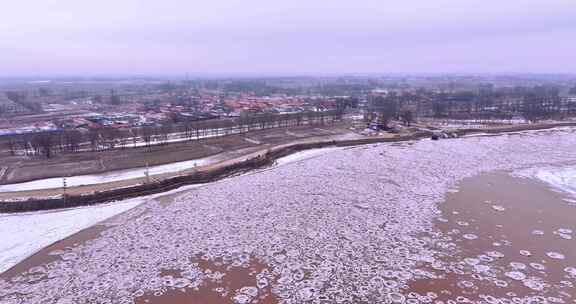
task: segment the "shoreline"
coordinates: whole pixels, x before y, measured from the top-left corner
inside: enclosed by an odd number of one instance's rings
[[[265,167],[272,165],[276,159],[298,152],[306,150],[330,147],[344,147],[370,144],[402,142],[425,139],[434,134],[430,131],[419,131],[408,135],[391,137],[369,137],[357,139],[332,139],[320,141],[287,143],[261,150],[236,158],[225,160],[219,163],[194,170],[190,173],[172,176],[149,183],[132,185],[127,187],[116,188],[77,195],[69,195],[58,197],[30,198],[26,199],[25,192],[11,192],[24,194],[22,200],[0,201],[0,213],[13,213],[66,208],[98,204],[161,193],[189,185],[210,183],[227,177]],[[485,129],[462,129],[451,131],[459,136],[463,136],[478,133],[498,135],[513,132],[518,132],[536,130],[544,130],[562,127],[576,126],[576,122],[561,122],[545,124],[517,125]]]

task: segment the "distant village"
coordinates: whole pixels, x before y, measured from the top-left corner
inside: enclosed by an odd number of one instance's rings
[[[70,97],[59,92],[39,94],[34,91],[20,92],[18,97],[8,98],[4,93],[0,98],[1,109],[0,120],[0,136],[18,134],[72,129],[85,130],[104,128],[129,128],[161,125],[167,123],[239,118],[244,115],[285,114],[325,111],[336,108],[336,98],[324,96],[290,96],[283,94],[275,94],[271,96],[256,96],[250,92],[234,94],[225,94],[219,91],[181,92],[152,92],[144,94],[134,94],[117,90],[104,95]],[[40,105],[33,109],[26,106],[23,100]]]
[[[549,118],[561,119],[576,114],[576,80],[562,78],[554,79],[533,77],[481,78],[483,77],[448,77],[335,78],[324,79],[312,78],[200,80],[165,81],[161,80],[84,80],[22,81],[0,87],[0,136],[69,130],[84,132],[103,128],[128,129],[189,122],[238,119],[242,117],[337,111],[361,115],[367,127],[386,129],[388,121],[397,120],[412,121],[429,118],[533,120]]]

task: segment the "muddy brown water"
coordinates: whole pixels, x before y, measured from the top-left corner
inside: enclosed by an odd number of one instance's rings
[[[220,272],[226,274],[222,280],[212,281],[207,281],[198,288],[174,289],[167,291],[160,296],[156,296],[152,294],[147,294],[136,299],[136,304],[186,304],[190,303],[223,304],[234,304],[235,291],[247,286],[257,286],[257,282],[256,274],[267,268],[265,265],[254,260],[248,265],[236,267],[217,261],[215,262],[197,260],[201,269],[209,269],[213,272]],[[258,294],[250,303],[269,304],[279,303],[276,297],[272,292],[269,284],[267,287],[258,289]],[[176,271],[164,271],[163,275],[170,275],[178,279],[180,272]]]
[[[489,281],[475,280],[470,274],[440,273],[440,279],[412,281],[404,293],[416,292],[422,295],[432,291],[438,295],[437,300],[445,301],[463,296],[471,300],[481,300],[481,295],[486,294],[498,297],[541,295],[561,298],[568,302],[574,302],[575,289],[560,283],[566,281],[564,267],[576,267],[576,207],[567,203],[565,195],[551,190],[547,185],[536,181],[514,177],[505,172],[496,172],[466,179],[459,184],[458,191],[448,193],[445,202],[440,205],[443,220],[435,220],[434,224],[436,228],[451,236],[456,244],[455,250],[440,258],[452,263],[462,261],[467,257],[478,257],[493,249],[505,255],[490,263],[494,267],[499,267],[504,271],[511,271],[510,262],[517,262],[525,264],[537,263],[547,268],[539,271],[528,266],[523,272],[530,276],[536,276],[555,286],[547,292],[535,291],[516,281],[503,279],[508,282],[508,287],[500,287]],[[248,265],[240,267],[232,267],[223,263],[198,260],[200,268],[225,273],[221,281],[207,281],[196,289],[174,289],[166,291],[160,296],[146,294],[135,299],[137,304],[234,303],[233,297],[239,288],[247,286],[256,286],[256,274],[268,267],[254,260]],[[97,225],[47,247],[1,275],[6,278],[21,273],[34,266],[45,264],[59,258],[48,254],[53,250],[75,247],[97,237],[107,226]],[[280,302],[269,286],[258,291],[257,303],[270,304]],[[573,230],[574,239],[563,238],[556,232],[561,228]],[[554,259],[548,256],[548,252],[558,252],[564,254],[565,259]],[[162,205],[169,204],[174,195],[157,198]],[[179,272],[167,270],[163,274],[178,278]],[[474,287],[462,287],[462,281],[474,281]],[[476,239],[464,239],[465,234],[476,234]],[[530,256],[521,255],[520,250],[530,251]],[[543,235],[534,235],[535,230],[543,231]]]
[[[457,262],[467,257],[477,257],[495,249],[505,255],[491,263],[492,267],[499,267],[504,271],[514,271],[510,266],[511,261],[525,264],[536,263],[546,266],[545,270],[526,269],[522,271],[529,275],[535,275],[554,285],[560,285],[561,281],[566,280],[564,268],[576,265],[576,247],[573,240],[564,239],[554,232],[562,228],[576,231],[576,207],[564,201],[567,197],[560,193],[552,191],[547,185],[533,180],[517,178],[503,172],[498,172],[466,179],[461,182],[457,192],[448,193],[445,202],[441,205],[442,217],[448,221],[435,221],[436,228],[452,236],[456,244],[457,254],[449,257],[451,263]],[[509,283],[507,287],[496,286],[493,282],[476,280],[469,274],[448,273],[439,279],[413,281],[403,293],[417,292],[422,295],[432,291],[438,295],[437,300],[445,301],[463,296],[470,300],[481,300],[480,295],[490,295],[496,297],[552,296],[571,301],[574,290],[568,287],[554,288],[547,292],[534,291],[521,283],[501,277]],[[223,281],[218,284],[210,283],[198,290],[178,291],[171,291],[159,297],[148,295],[138,299],[137,303],[153,303],[157,304],[178,303],[233,303],[232,294],[223,297],[213,290],[219,286],[231,291],[244,286],[253,286],[255,269],[261,270],[266,266],[256,263],[247,268],[236,268],[227,271]],[[257,303],[277,303],[278,299],[268,290]],[[559,252],[566,256],[563,260],[549,258],[547,252]],[[462,287],[462,281],[474,281],[474,287]],[[477,239],[468,240],[462,236],[468,234],[477,235]],[[531,255],[526,257],[519,252],[526,249]],[[544,231],[544,235],[533,235],[534,230]],[[213,269],[215,265],[208,265]]]
[[[516,262],[525,264],[538,263],[547,268],[540,271],[528,266],[521,272],[541,278],[548,283],[559,285],[561,281],[566,281],[564,267],[576,266],[576,246],[574,239],[566,239],[554,232],[562,228],[576,231],[576,207],[565,202],[566,195],[551,190],[547,185],[533,180],[514,177],[506,173],[498,172],[466,179],[461,182],[457,192],[448,193],[445,203],[441,205],[443,217],[449,221],[437,220],[434,225],[446,233],[452,232],[458,252],[451,262],[468,257],[477,257],[493,250],[503,253],[504,257],[498,258],[490,264],[497,267],[502,267],[504,271],[514,271],[509,263]],[[421,294],[431,291],[439,295],[438,300],[446,300],[464,296],[471,300],[479,300],[481,294],[500,297],[550,296],[560,298],[566,301],[573,301],[576,289],[566,286],[552,289],[547,292],[533,290],[516,281],[504,279],[510,284],[506,287],[499,287],[492,282],[475,280],[468,274],[461,275],[452,273],[440,279],[415,281],[410,284],[410,291],[415,291]],[[547,252],[556,252],[564,254],[565,259],[554,259],[548,256]],[[467,288],[462,286],[462,281],[474,281],[475,287]],[[463,236],[469,234],[477,235],[478,239],[468,239]],[[521,249],[530,251],[530,256],[520,254]],[[532,233],[536,230],[544,231],[542,235]]]

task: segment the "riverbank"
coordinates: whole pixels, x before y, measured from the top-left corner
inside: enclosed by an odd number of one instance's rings
[[[20,212],[74,207],[86,205],[90,205],[159,193],[175,189],[186,185],[203,184],[211,182],[237,174],[272,165],[275,160],[290,154],[305,150],[329,147],[342,147],[383,142],[395,142],[419,139],[429,137],[431,132],[419,132],[405,136],[386,136],[346,140],[348,139],[319,138],[274,146],[234,158],[223,160],[217,163],[171,174],[164,174],[151,177],[151,181],[147,182],[146,178],[141,178],[117,182],[71,188],[66,189],[67,196],[62,196],[62,189],[0,193],[0,199],[7,199],[11,201],[0,202],[0,212]]]
[[[392,135],[365,137],[347,135],[316,137],[267,147],[263,149],[229,159],[224,159],[217,163],[175,173],[170,173],[153,176],[151,180],[144,178],[140,178],[94,185],[74,187],[66,189],[66,195],[63,195],[63,189],[58,189],[0,193],[0,212],[5,213],[54,209],[96,204],[164,192],[186,185],[207,183],[236,174],[271,165],[278,158],[303,150],[330,147],[341,147],[390,142],[399,142],[417,140],[430,137],[432,133],[428,131],[420,131],[402,135]],[[516,125],[485,129],[466,129],[456,130],[452,132],[461,136],[480,133],[489,134],[544,130],[555,128],[576,126],[574,122],[525,125]]]
[[[162,171],[175,171],[169,168],[165,170],[161,168],[172,164],[211,158],[230,158],[230,151],[255,151],[269,145],[274,145],[314,137],[342,135],[351,133],[346,124],[341,122],[329,123],[331,124],[308,126],[296,126],[281,128],[258,130],[242,133],[233,133],[216,137],[208,137],[204,136],[189,138],[180,133],[177,141],[170,140],[165,143],[155,142],[152,146],[147,147],[141,143],[130,144],[123,148],[116,148],[112,150],[98,151],[84,150],[80,152],[57,154],[48,159],[43,156],[10,155],[5,153],[0,156],[0,184],[5,186],[9,185],[69,176],[85,176],[89,179],[98,179],[98,175],[105,179],[107,174],[122,175],[132,172],[140,177],[144,176],[142,172],[147,165],[151,169],[158,168]]]

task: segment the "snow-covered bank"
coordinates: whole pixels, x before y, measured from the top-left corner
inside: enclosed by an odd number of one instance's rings
[[[563,167],[551,166],[532,168],[520,170],[513,172],[513,175],[525,178],[534,178],[547,184],[555,190],[561,192],[568,194],[576,200],[576,165],[574,166],[569,166]]]
[[[331,152],[341,150],[345,148],[333,147],[328,148],[323,148],[306,150],[294,153],[280,158],[276,160],[276,165],[282,165],[286,164],[300,161],[320,156]]]
[[[93,206],[57,211],[28,213],[22,214],[6,214],[0,215],[0,274],[39,250],[51,244],[104,220],[128,210],[144,202],[145,198],[137,198],[122,202],[118,202],[105,205]]]
[[[136,178],[140,178],[145,176],[146,168],[135,168],[130,169],[114,171],[97,174],[74,176],[66,178],[66,183],[68,187],[98,184],[119,181]],[[63,178],[51,178],[15,184],[0,185],[0,192],[9,192],[48,189],[63,188]],[[208,164],[211,160],[207,159],[198,159],[148,167],[149,173],[152,177],[152,175],[177,172]]]

